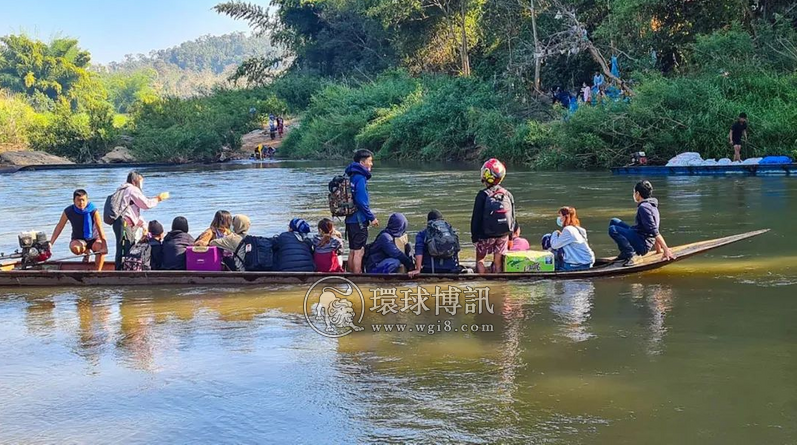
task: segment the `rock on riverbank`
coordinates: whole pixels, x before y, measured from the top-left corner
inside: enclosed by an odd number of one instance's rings
[[[41,165],[68,164],[74,164],[74,162],[62,157],[57,156],[41,151],[10,151],[0,153],[0,164],[16,166]]]
[[[123,163],[133,163],[138,161],[132,153],[131,153],[129,149],[123,146],[118,146],[101,158],[98,162],[102,164]]]

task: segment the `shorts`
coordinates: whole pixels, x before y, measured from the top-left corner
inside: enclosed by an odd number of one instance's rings
[[[95,238],[95,239],[86,240],[82,239],[74,239],[71,241],[80,241],[86,245],[86,250],[92,250],[93,245],[99,240]]]
[[[356,250],[363,249],[367,243],[368,237],[368,230],[367,226],[363,227],[360,223],[346,223],[346,237],[349,242],[349,250]]]
[[[509,237],[507,236],[496,238],[491,238],[479,240],[475,243],[477,257],[482,258],[489,254],[494,254],[505,255],[508,250],[508,243]]]

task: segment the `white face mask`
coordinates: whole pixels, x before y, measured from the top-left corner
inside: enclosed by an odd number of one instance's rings
[[[564,226],[563,225],[563,221],[561,216],[558,216],[556,220],[556,224],[560,227]]]

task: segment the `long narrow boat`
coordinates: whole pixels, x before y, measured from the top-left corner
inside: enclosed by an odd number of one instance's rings
[[[358,283],[467,281],[484,280],[520,281],[582,279],[633,274],[660,268],[704,252],[766,233],[769,228],[736,235],[678,246],[671,248],[677,259],[663,262],[660,254],[648,253],[638,265],[625,267],[619,262],[612,259],[599,259],[593,268],[584,271],[560,272],[505,273],[485,275],[461,274],[423,274],[413,279],[404,274],[365,274],[294,272],[207,272],[185,271],[157,271],[133,272],[105,270],[101,272],[88,270],[91,264],[72,261],[44,263],[34,270],[13,270],[13,263],[0,267],[0,286],[74,286],[179,285],[255,285],[311,283],[328,276],[341,276]]]
[[[611,169],[613,174],[618,175],[668,176],[723,176],[727,175],[746,176],[786,176],[797,175],[797,164],[794,163],[790,164],[771,164],[731,165],[691,166],[639,166],[615,167]]]

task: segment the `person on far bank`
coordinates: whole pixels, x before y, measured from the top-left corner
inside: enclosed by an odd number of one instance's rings
[[[745,112],[740,113],[736,122],[732,126],[728,134],[730,143],[733,147],[734,153],[733,162],[737,161],[741,162],[741,156],[742,140],[747,141],[747,116]]]
[[[493,257],[492,271],[498,273],[503,272],[503,259],[508,249],[509,237],[516,227],[514,198],[511,193],[500,185],[506,175],[506,167],[498,160],[494,158],[485,162],[481,169],[481,180],[485,188],[478,193],[475,199],[471,222],[471,237],[476,249],[476,267],[479,274],[487,274],[487,268],[484,263],[486,256],[491,253]]]
[[[611,219],[609,227],[609,235],[617,244],[620,250],[620,254],[616,260],[624,260],[623,266],[631,266],[638,265],[641,261],[641,256],[646,254],[654,247],[657,253],[662,253],[662,260],[676,259],[675,255],[671,252],[659,231],[660,217],[657,199],[652,197],[653,191],[652,184],[648,181],[640,181],[634,186],[633,198],[637,205],[637,212],[634,226],[630,226],[617,218]]]
[[[413,278],[422,273],[460,273],[458,253],[460,249],[458,236],[452,226],[444,220],[443,215],[437,210],[431,210],[427,216],[427,227],[416,234],[415,249],[415,269],[408,272],[409,277]]]
[[[372,176],[371,172],[373,165],[373,153],[368,150],[362,149],[356,151],[352,163],[346,168],[345,173],[350,178],[352,198],[358,211],[345,218],[346,230],[346,237],[349,243],[349,255],[348,259],[349,271],[353,273],[362,273],[363,269],[364,249],[367,243],[369,226],[379,227],[379,221],[370,209],[370,199],[367,187],[367,182]]]
[[[122,201],[125,206],[122,210],[122,215],[114,221],[112,225],[114,234],[116,238],[116,244],[115,265],[117,271],[122,269],[122,258],[129,248],[143,237],[146,222],[140,215],[142,209],[149,209],[153,208],[163,201],[169,198],[169,192],[163,192],[152,198],[146,197],[143,192],[144,177],[136,171],[131,171],[128,175],[125,183],[120,186],[115,193],[122,193]]]
[[[85,260],[88,261],[90,253],[95,252],[95,264],[98,271],[102,271],[104,264],[104,258],[107,251],[107,242],[104,232],[99,212],[93,203],[89,202],[87,192],[82,189],[78,189],[73,192],[73,204],[62,211],[61,217],[54,230],[49,244],[54,245],[64,228],[68,220],[72,228],[71,240],[69,246],[70,251],[76,255],[85,255]]]

